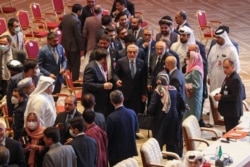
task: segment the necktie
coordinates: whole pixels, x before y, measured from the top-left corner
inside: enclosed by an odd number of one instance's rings
[[[65,121],[66,129],[70,128],[69,127],[69,122],[72,118],[72,115],[71,114],[67,114],[66,120]]]
[[[136,39],[137,37],[137,30],[134,30],[134,35]]]
[[[17,33],[16,35],[16,40],[17,38],[16,45],[17,49],[19,49],[19,38]]]
[[[130,63],[130,70],[132,78],[133,78],[135,74],[134,62],[133,59]]]
[[[57,64],[58,62],[58,56],[56,48],[53,48],[53,52],[54,58],[56,62]]]
[[[114,42],[111,42],[111,48],[114,49],[115,49]]]

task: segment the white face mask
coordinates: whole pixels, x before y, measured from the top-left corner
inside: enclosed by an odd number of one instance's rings
[[[7,45],[0,45],[0,51],[3,51],[4,53],[9,50],[9,46]]]
[[[14,31],[17,35],[19,33],[21,29],[20,30],[20,26],[19,26],[15,28]]]
[[[77,135],[73,133],[73,130],[71,129],[69,129],[69,132],[72,137],[76,137]]]
[[[40,68],[37,68],[35,74],[35,76],[39,76],[40,74]]]
[[[11,99],[11,103],[15,105],[19,103],[19,101],[16,97],[12,96]]]
[[[37,126],[37,122],[27,122],[27,127],[32,130],[35,130]]]

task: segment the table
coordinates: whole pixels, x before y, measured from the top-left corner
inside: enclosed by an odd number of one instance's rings
[[[222,156],[226,158],[231,157],[233,161],[234,162],[228,166],[233,167],[241,167],[248,166],[250,162],[250,117],[246,116],[245,118],[241,119],[241,123],[238,125],[233,129],[227,133],[221,138],[216,141],[213,143],[208,147],[202,151],[203,154],[205,159],[209,162],[210,162],[212,166],[215,166],[215,161],[216,157],[214,157],[218,154],[218,150],[219,146],[221,146],[223,154]],[[225,137],[227,137],[230,136],[229,141],[229,143],[225,143],[221,141],[228,141]]]

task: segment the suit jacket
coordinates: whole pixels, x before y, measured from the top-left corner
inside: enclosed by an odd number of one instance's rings
[[[166,52],[161,58],[160,63],[158,63],[158,55],[157,57],[156,53],[154,53],[150,55],[150,60],[148,72],[147,83],[148,85],[152,85],[154,90],[156,83],[156,78],[159,72],[162,72],[160,71],[164,70],[165,63],[165,59],[167,56]]]
[[[98,65],[96,61],[92,61],[86,66],[83,77],[84,78],[83,89],[83,93],[82,98],[85,92],[86,93],[92,93],[95,97],[96,103],[95,107],[95,111],[103,113],[105,115],[107,111],[107,105],[109,102],[109,96],[110,90],[105,90],[104,87],[104,83],[106,82],[105,78]]]
[[[99,15],[95,16],[91,16],[87,18],[86,19],[84,24],[83,33],[83,41],[84,49],[86,53],[91,50],[93,50],[97,42],[96,39],[96,35],[101,26],[101,16],[97,16]]]
[[[60,24],[59,23],[59,28],[62,32],[62,45],[66,51],[75,52],[79,52],[84,49],[83,46],[81,31],[81,22],[76,14],[72,13],[71,13],[64,16]]]
[[[227,80],[226,78],[222,86],[220,94],[222,95],[221,98],[220,102],[219,100],[218,110],[222,116],[227,117],[235,118],[239,118],[243,114],[242,101],[242,91],[238,91],[241,90],[242,90],[242,82],[240,77],[237,72],[233,72],[229,77]]]
[[[23,78],[24,72],[20,72],[22,73],[19,73],[11,77],[9,81],[8,80],[7,92],[6,97],[7,95],[7,104],[9,116],[12,116],[12,113],[14,105],[11,102],[12,92],[16,87],[17,89],[17,86],[18,82],[22,80]],[[35,85],[36,86],[38,82],[39,76],[35,76],[32,78]]]
[[[77,157],[72,146],[68,145],[63,145],[59,142],[50,146],[50,147],[49,151],[45,154],[43,162],[43,166],[46,167],[53,167],[57,166],[64,167],[77,167]]]
[[[128,10],[131,14],[132,15],[134,16],[135,14],[135,8],[133,3],[129,1],[125,1],[127,2],[127,8]],[[112,14],[116,9],[115,1],[114,1],[111,12],[111,17],[112,15]]]
[[[96,166],[97,150],[97,145],[96,141],[92,138],[87,136],[84,134],[76,136],[69,144],[74,148],[74,149],[77,156],[77,167],[94,167]]]
[[[87,6],[83,7],[82,12],[82,14],[79,18],[81,22],[81,32],[82,32],[86,19],[86,18],[94,15],[91,11],[89,7],[90,6],[85,5]]]
[[[135,98],[137,98],[141,99],[142,94],[143,95],[146,95],[146,67],[144,61],[138,58],[136,58],[136,73],[134,77],[132,78],[130,70],[130,67],[128,57],[122,57],[124,58],[120,58],[117,62],[117,67],[115,70],[113,78],[115,83],[119,80],[123,81],[122,82],[122,87],[120,88],[124,95],[125,101],[128,100]]]
[[[64,127],[67,127],[66,124],[67,114],[66,112],[62,112],[58,114],[55,121],[54,125],[55,127],[58,123],[62,123]],[[69,128],[65,129],[67,128],[62,129],[64,130],[60,130],[61,142],[61,143],[65,143],[68,138],[72,137],[69,133]],[[77,117],[81,117],[83,115],[78,111],[76,111],[73,117],[73,118]]]
[[[5,147],[9,149],[10,154],[9,165],[13,165],[15,164],[20,166],[21,167],[26,167],[25,159],[22,147],[20,142],[17,141],[12,139],[6,138],[5,143]]]
[[[139,32],[137,32],[136,36],[135,37],[136,37],[136,40],[140,39],[140,38],[143,38],[143,28],[141,28],[139,29]],[[134,35],[134,30],[131,28],[128,30],[128,34],[131,34]],[[137,31],[138,31],[138,30]]]
[[[42,74],[46,75],[44,76],[49,76],[51,73],[55,75],[57,77],[56,80],[56,81],[60,81],[58,82],[63,83],[63,77],[60,73],[61,68],[62,69],[66,70],[67,62],[67,60],[65,56],[64,55],[64,51],[62,45],[58,44],[60,45],[57,45],[56,49],[58,56],[58,60],[56,63],[52,49],[49,45],[46,45],[39,50],[38,57],[37,61]]]
[[[175,42],[177,42],[178,38],[178,34],[176,32],[172,31],[170,33],[170,40],[171,44]],[[162,37],[162,34],[161,33],[157,33],[156,36],[156,41],[160,41]]]
[[[156,41],[154,40],[152,40],[150,46],[148,47],[144,47],[143,45],[144,41],[142,38],[138,39],[136,45],[143,49],[145,53],[145,62],[148,66],[150,64],[148,64],[150,60],[150,55],[154,53],[155,53],[155,47]],[[149,52],[150,49],[150,54]]]
[[[108,145],[109,164],[112,166],[118,162],[127,158],[132,157],[137,155],[137,151],[135,138],[135,134],[136,132],[139,128],[137,117],[134,111],[123,106],[117,108],[108,116],[107,121],[107,132],[109,144]]]

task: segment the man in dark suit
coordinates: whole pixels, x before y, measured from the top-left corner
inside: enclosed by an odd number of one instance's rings
[[[135,133],[138,131],[139,127],[137,117],[134,111],[123,106],[124,97],[123,96],[122,92],[118,90],[114,90],[114,91],[110,93],[110,96],[111,102],[115,108],[114,112],[109,115],[107,119],[107,127],[108,143],[108,148],[109,162],[110,166],[113,166],[118,162],[125,159],[130,157],[137,156],[137,150],[136,146]]]
[[[20,142],[14,140],[6,137],[5,135],[6,131],[6,128],[4,124],[2,123],[0,123],[0,144],[5,146],[5,147],[9,149],[10,157],[9,161],[9,165],[17,165],[21,167],[26,167],[26,165],[23,150]]]
[[[135,8],[133,3],[127,0],[125,0],[126,4],[126,6],[128,10],[131,14],[133,17],[135,14]],[[116,2],[115,4],[116,0],[114,0],[111,12],[111,15],[116,9]]]
[[[60,93],[62,84],[63,82],[63,73],[65,72],[67,64],[67,60],[64,54],[64,50],[62,46],[63,45],[58,44],[58,34],[54,32],[49,32],[48,36],[47,37],[47,45],[45,45],[39,50],[38,57],[37,61],[42,74],[46,76],[48,76],[54,79],[55,79],[55,87],[53,93],[53,94]]]
[[[116,43],[117,47],[116,45],[117,50],[121,50],[125,48],[125,40],[124,42],[126,35],[127,37],[128,32],[126,31],[128,31],[126,27],[122,26],[121,26],[117,28],[117,39]]]
[[[160,28],[160,33],[157,33],[156,36],[156,41],[163,40],[170,40],[170,47],[172,43],[176,42],[178,38],[178,34],[176,32],[172,31],[172,27],[173,23],[172,22],[172,18],[169,16],[164,16],[164,18],[163,16],[159,22],[158,21]]]
[[[146,59],[145,63],[146,63],[148,67],[149,65],[150,55],[154,53],[155,51],[155,46],[156,42],[157,41],[153,40],[153,30],[147,27],[143,29],[143,38],[138,39],[136,45],[143,49],[144,49],[145,55],[145,61]]]
[[[5,94],[6,96],[6,91],[9,78],[10,80],[11,74],[7,67],[7,63],[11,60],[17,60],[21,62],[23,64],[26,58],[26,54],[22,51],[17,49],[12,48],[11,43],[11,37],[8,35],[3,35],[1,36],[0,37],[0,46],[1,44],[0,51],[0,67],[2,67],[2,69],[0,71],[0,100]]]
[[[62,32],[62,44],[65,50],[67,58],[67,69],[69,69],[72,73],[72,77],[73,81],[77,80],[79,79],[80,61],[80,57],[84,55],[84,51],[82,39],[81,30],[81,23],[78,17],[82,14],[82,6],[79,4],[74,4],[72,8],[72,13],[65,15],[62,20],[59,26],[59,28]]]
[[[106,33],[109,37],[110,36],[111,39],[110,48],[117,50],[121,50],[122,48],[120,41],[117,39],[117,36],[115,28],[112,26],[107,26],[105,30],[105,35]]]
[[[83,118],[79,117],[78,118],[74,118],[71,120],[70,121],[70,131],[73,136],[74,137],[72,141],[69,142],[69,146],[70,144],[74,149],[77,156],[77,167],[96,167],[97,161],[97,153],[98,153],[96,140],[92,138],[87,136],[84,132],[85,127],[84,126],[84,122]]]
[[[179,102],[186,103],[185,84],[185,79],[183,74],[179,69],[177,66],[177,61],[176,57],[172,56],[168,56],[165,60],[165,67],[169,72],[169,77],[170,83],[168,84],[174,86],[177,90],[179,98]],[[183,115],[185,111],[185,109],[179,107],[182,105],[178,105],[177,112],[178,110],[178,124],[177,131],[178,129],[178,134],[177,141],[178,139],[177,145],[179,153],[177,154],[182,155],[183,151],[183,146],[182,127],[182,123]]]
[[[20,81],[25,78],[30,77],[31,77],[33,82],[34,86],[36,86],[40,75],[40,70],[37,64],[36,60],[29,59],[25,61],[24,66],[23,72],[17,74],[11,77],[9,81],[8,82],[7,91],[6,96],[7,94],[7,104],[9,115],[10,116],[12,116],[12,111],[14,106],[11,102],[12,91],[17,87],[19,81]],[[29,91],[29,95],[34,89],[34,88]]]
[[[84,78],[83,89],[84,90],[82,96],[83,97],[85,93],[91,93],[95,96],[96,102],[95,111],[100,112],[107,116],[107,108],[110,102],[109,103],[109,98],[108,96],[110,91],[113,87],[112,83],[108,81],[107,68],[107,54],[108,56],[107,50],[100,48],[99,47],[96,51],[95,56],[95,61],[91,61],[85,68],[83,78]]]
[[[116,85],[118,89],[120,89],[123,93],[125,98],[124,100],[124,104],[128,107],[134,110],[136,113],[141,112],[140,107],[140,105],[141,101],[145,102],[146,98],[146,66],[143,60],[137,58],[138,50],[140,49],[134,44],[132,44],[127,47],[127,57],[120,58],[117,62],[117,66],[115,70],[113,78]]]
[[[132,17],[131,20],[131,27],[128,31],[128,34],[133,34],[135,37],[137,41],[139,38],[143,38],[143,28],[141,27],[142,23],[142,18],[138,16],[134,16],[136,17]]]
[[[58,127],[60,131],[61,141],[62,145],[63,144],[67,141],[68,138],[72,137],[69,132],[69,123],[70,119],[77,117],[81,117],[81,113],[78,111],[77,110],[77,100],[75,96],[71,95],[70,95],[66,97],[64,103],[65,107],[65,111],[58,114],[55,121],[54,126]]]
[[[101,21],[101,26],[100,26],[96,35],[96,41],[99,41],[99,37],[103,34],[108,34],[106,33],[107,31],[107,27],[111,27],[109,26],[113,27],[112,24],[112,17],[108,15],[104,15],[106,16],[102,16]],[[112,30],[115,31],[115,30],[116,29]]]
[[[187,13],[183,10],[179,11],[178,11],[175,16],[175,19],[177,26],[174,30],[174,33],[175,31],[178,35],[179,33],[180,28],[184,27],[182,26],[186,26],[190,27],[189,23],[187,21]]]
[[[223,67],[226,77],[222,85],[222,87],[220,93],[215,95],[214,98],[217,101],[219,101],[218,110],[223,117],[224,117],[225,127],[227,132],[233,128],[237,125],[238,125],[240,118],[241,117],[243,113],[242,102],[242,90],[242,82],[240,77],[238,73],[236,72],[235,67],[235,62],[228,58],[223,61]]]
[[[85,5],[82,9],[82,13],[79,17],[79,18],[81,22],[81,32],[82,32],[85,22],[86,18],[92,16],[94,16],[94,7],[96,3],[96,0],[86,0],[87,3],[86,6]]]

